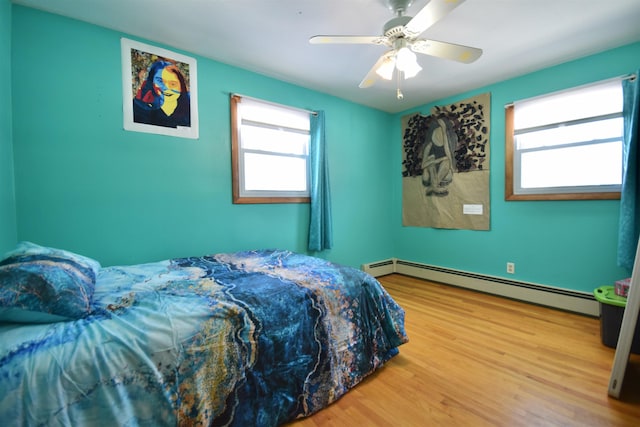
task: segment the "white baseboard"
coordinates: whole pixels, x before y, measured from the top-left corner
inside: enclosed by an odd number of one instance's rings
[[[362,270],[376,277],[388,274],[396,273],[460,287],[532,303],[596,317],[600,315],[600,306],[593,294],[526,282],[512,280],[423,264],[393,258],[363,265]]]
[[[372,263],[364,264],[361,267],[362,270],[366,272],[375,277],[379,277],[384,275],[391,274],[396,272],[396,268],[395,264],[397,259],[388,259]]]

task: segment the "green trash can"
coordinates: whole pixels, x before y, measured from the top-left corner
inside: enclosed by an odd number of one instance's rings
[[[594,295],[596,299],[600,304],[600,322],[601,340],[604,345],[612,348],[616,348],[627,298],[616,295],[614,286],[603,286],[594,290]],[[640,354],[640,330],[637,323],[631,347],[631,353]]]

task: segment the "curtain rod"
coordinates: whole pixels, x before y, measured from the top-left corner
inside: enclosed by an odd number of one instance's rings
[[[560,90],[522,99],[505,104],[504,108],[508,108],[512,106],[517,102],[527,101],[533,99],[540,97],[544,97],[550,95],[554,93],[558,93],[583,87],[587,87],[593,85],[603,84],[608,82],[612,82],[617,80],[622,81],[627,80],[631,81],[635,81],[637,77],[636,73],[627,74],[618,76],[611,78],[588,83],[581,85]]]
[[[307,113],[312,115],[317,116],[317,112],[315,111],[305,109],[296,107],[293,107],[286,105],[257,98],[236,93],[230,93],[230,96],[238,96],[238,97],[250,99],[254,101],[269,104],[277,107],[289,109]]]

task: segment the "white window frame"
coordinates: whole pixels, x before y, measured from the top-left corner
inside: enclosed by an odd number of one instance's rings
[[[587,116],[570,117],[566,118],[559,117],[556,122],[540,121],[531,125],[520,125],[520,129],[517,128],[518,119],[515,115],[518,110],[513,104],[505,107],[506,148],[505,153],[505,200],[550,200],[603,199],[619,199],[621,186],[622,156],[622,98],[621,79],[617,78],[573,88],[563,91],[548,94],[515,103],[522,103],[528,106],[536,106],[549,101],[560,100],[564,97],[600,88],[620,89],[620,98],[619,109],[603,111]],[[534,153],[550,153],[556,150],[601,146],[614,143],[620,150],[620,183],[601,185],[588,185],[542,186],[523,188],[521,176],[521,160],[523,155]],[[533,147],[519,147],[518,136],[524,137],[540,132],[549,132],[567,129],[575,125],[586,125],[613,119],[620,122],[620,132],[618,136],[610,134],[587,140],[578,139],[554,145],[540,145]]]
[[[269,146],[268,141],[263,145],[257,140],[247,141],[248,128],[258,128],[272,130],[286,134],[305,135],[310,139],[310,112],[308,111],[234,94],[231,96],[232,148],[233,203],[308,203],[310,199],[310,161],[309,154],[310,140],[300,153],[287,153],[279,151]],[[300,183],[304,188],[299,190],[257,189],[247,189],[245,181],[248,156],[273,156],[286,162],[295,159],[304,160],[304,174],[306,178],[305,183]],[[279,118],[259,117],[243,115],[243,104],[257,106],[276,112],[278,116],[290,117],[299,124],[289,125],[282,123]]]

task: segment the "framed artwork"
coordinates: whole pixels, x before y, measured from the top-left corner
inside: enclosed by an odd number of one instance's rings
[[[402,210],[403,226],[412,226],[453,229],[490,230],[490,119],[491,101],[490,92],[448,105],[432,107],[431,114],[425,115],[418,113],[402,117],[401,124],[403,133]]]
[[[196,59],[124,38],[121,38],[122,56],[123,102],[124,130],[167,135],[194,139],[198,139],[197,68]]]

